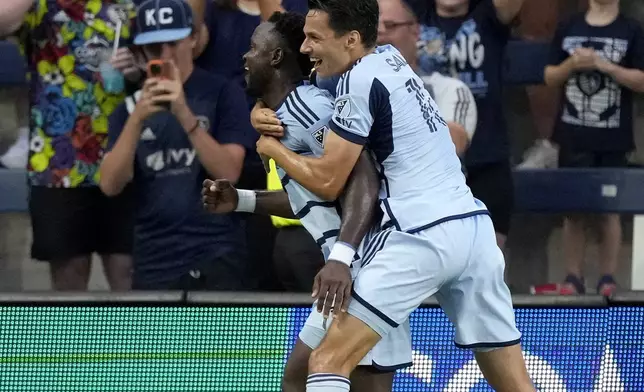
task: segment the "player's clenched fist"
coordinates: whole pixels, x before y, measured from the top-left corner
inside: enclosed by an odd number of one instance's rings
[[[214,181],[206,179],[203,183],[202,194],[204,207],[208,212],[220,214],[233,212],[237,207],[239,199],[237,191],[231,184],[230,181],[222,179]]]

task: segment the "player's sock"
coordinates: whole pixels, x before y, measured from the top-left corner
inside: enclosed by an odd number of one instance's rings
[[[350,381],[345,377],[329,373],[316,373],[308,376],[306,392],[350,392]]]

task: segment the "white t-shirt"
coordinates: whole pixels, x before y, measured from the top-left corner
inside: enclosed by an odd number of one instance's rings
[[[421,78],[437,105],[442,116],[445,121],[458,123],[464,127],[470,141],[471,141],[477,125],[477,109],[475,100],[468,86],[460,80],[456,78],[445,76],[437,72],[435,72],[430,75],[421,76]]]

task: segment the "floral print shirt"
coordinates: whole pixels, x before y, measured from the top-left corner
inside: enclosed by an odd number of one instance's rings
[[[127,42],[130,37],[130,21],[136,14],[132,0],[36,0],[32,10],[27,14],[21,40],[29,68],[31,118],[30,123],[30,148],[28,168],[31,185],[69,188],[98,185],[100,174],[98,170],[107,141],[108,117],[124,99],[124,94],[109,94],[103,87],[99,66],[102,59],[111,54],[117,23],[121,20],[121,42]]]

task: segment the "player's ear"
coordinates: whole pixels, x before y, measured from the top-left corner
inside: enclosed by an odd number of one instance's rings
[[[282,48],[276,48],[276,49],[272,51],[271,62],[271,66],[276,67],[280,65],[284,58],[284,52]]]
[[[347,33],[345,42],[347,49],[352,49],[358,46],[358,45],[362,45],[362,41],[361,36],[359,32],[355,30],[354,30]]]

